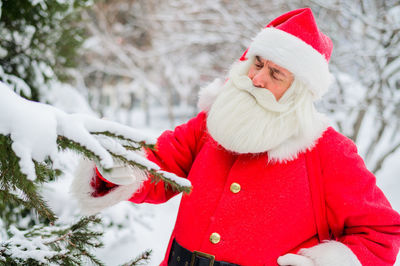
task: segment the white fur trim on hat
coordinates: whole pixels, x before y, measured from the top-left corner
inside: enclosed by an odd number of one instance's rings
[[[302,249],[299,252],[299,254],[312,259],[316,266],[360,266],[362,265],[356,256],[349,247],[342,243],[337,241],[326,241],[310,248]]]
[[[272,61],[280,66],[285,68],[294,74],[299,79],[309,86],[313,94],[314,99],[318,99],[327,91],[333,79],[328,67],[328,63],[322,54],[317,51],[310,45],[298,38],[284,31],[270,27],[269,27],[262,30],[253,40],[246,55],[247,58],[258,56]]]
[[[97,213],[106,208],[114,205],[121,201],[128,200],[141,186],[143,182],[147,179],[147,175],[143,172],[139,170],[135,175],[136,179],[134,182],[128,185],[120,185],[116,187],[106,195],[98,197],[92,197],[93,189],[90,184],[95,172],[95,163],[86,159],[82,159],[78,166],[74,176],[74,179],[71,185],[70,191],[77,200],[83,215],[92,215]]]

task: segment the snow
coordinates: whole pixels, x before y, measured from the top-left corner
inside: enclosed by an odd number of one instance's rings
[[[64,175],[55,182],[45,184],[42,193],[63,224],[72,223],[78,215],[78,209],[68,190],[78,158],[75,153],[56,151],[54,137],[62,133],[86,144],[103,156],[103,163],[109,166],[113,163],[106,154],[112,150],[144,164],[148,167],[155,167],[123,150],[117,141],[108,141],[99,135],[91,136],[90,131],[113,130],[123,136],[144,138],[152,144],[161,132],[185,121],[196,112],[190,99],[201,84],[218,76],[222,69],[226,69],[232,58],[239,56],[253,35],[277,10],[275,6],[280,1],[273,1],[267,11],[260,6],[237,3],[239,11],[229,9],[229,5],[220,5],[214,0],[201,2],[182,5],[179,1],[160,3],[157,9],[150,9],[147,14],[134,3],[128,13],[134,19],[132,24],[112,28],[104,22],[89,28],[93,36],[83,44],[92,61],[85,71],[75,71],[82,80],[90,80],[95,72],[86,70],[92,68],[105,75],[116,74],[130,80],[124,84],[111,84],[109,90],[118,96],[114,102],[110,95],[111,105],[101,104],[101,88],[107,87],[102,83],[93,82],[94,86],[89,86],[92,104],[99,112],[113,120],[137,127],[140,131],[120,127],[113,122],[103,123],[74,88],[63,84],[51,84],[52,91],[40,86],[44,96],[43,100],[64,111],[57,111],[49,106],[16,99],[4,91],[4,84],[0,84],[0,133],[8,132],[16,142],[13,147],[23,159],[24,172],[31,173],[30,179],[34,179],[31,160],[52,156],[56,166],[64,171]],[[149,265],[158,265],[163,258],[176,217],[180,199],[180,195],[161,205],[121,203],[101,213],[105,226],[104,248],[97,251],[97,255],[108,265],[119,265],[133,258],[146,249],[154,249]],[[343,1],[346,6],[338,9],[338,19],[343,28],[333,23],[329,24],[335,34],[343,33],[347,27],[353,31],[347,40],[341,36],[334,36],[335,47],[332,62],[337,64],[340,71],[338,78],[342,81],[344,89],[343,95],[333,91],[333,99],[341,98],[328,108],[336,111],[329,116],[342,123],[342,132],[351,135],[358,107],[368,108],[362,100],[368,91],[363,85],[378,79],[377,73],[360,59],[374,58],[374,52],[383,49],[361,34],[366,31],[373,37],[380,37],[377,31],[369,28],[356,13],[357,5]],[[384,191],[395,210],[400,211],[399,174],[400,150],[388,157],[377,177],[377,184]],[[374,137],[377,121],[375,115],[380,112],[375,109],[368,112],[357,145],[363,154]],[[398,69],[400,65],[399,58],[386,65],[384,50],[379,54],[379,65],[384,66],[382,75],[389,78],[390,88],[396,88],[396,83],[399,79]],[[0,76],[7,85],[17,92],[30,96],[30,89],[22,79],[5,73],[0,65]],[[161,29],[152,32],[151,47],[140,50],[133,46],[133,41],[123,38],[149,29]],[[145,97],[149,97],[149,123],[143,109],[134,103],[129,107],[128,93],[133,93],[141,103]],[[385,27],[393,29],[400,24],[400,6],[396,6],[386,13],[390,24]],[[395,142],[386,137],[382,139],[381,147],[377,149],[376,155],[380,155]],[[169,94],[176,94],[181,105],[170,107]],[[26,36],[16,36],[25,47],[32,31]],[[398,102],[398,96],[382,100],[385,105]],[[10,32],[2,32],[4,39],[12,40]],[[24,74],[26,65],[21,61],[20,74]],[[46,1],[34,0],[34,4],[44,6]],[[7,239],[4,231],[0,230],[0,240]],[[83,83],[80,89],[85,94],[88,90]],[[37,64],[38,73],[43,71],[43,66]],[[145,21],[143,28],[134,23]],[[37,83],[43,82],[43,77],[38,75]],[[87,115],[66,115],[80,112]],[[61,3],[74,1],[68,0],[56,0]],[[0,48],[0,57],[6,53]],[[370,20],[372,26],[375,22],[373,16]],[[320,3],[327,6],[331,1]],[[52,76],[50,69],[45,75]],[[324,18],[321,11],[320,22]],[[394,131],[396,139],[400,135]],[[0,228],[4,227],[0,218]],[[224,14],[222,20],[218,13]],[[97,75],[104,81],[103,75]],[[16,103],[22,103],[19,109]],[[400,256],[396,265],[400,265]],[[107,10],[100,10],[107,15]],[[52,55],[45,56],[51,60]],[[169,111],[173,116],[167,117]],[[122,11],[128,10],[126,5]],[[18,239],[24,237],[20,233]]]
[[[149,144],[155,143],[155,139],[151,138],[132,128],[110,121],[100,119],[84,114],[68,114],[52,106],[27,100],[17,95],[3,83],[0,83],[0,133],[4,135],[9,135],[13,141],[12,149],[20,159],[19,163],[22,173],[26,174],[29,180],[35,180],[36,176],[34,166],[32,159],[40,162],[49,157],[54,161],[58,153],[57,140],[57,136],[64,136],[80,144],[99,156],[101,166],[107,169],[113,167],[113,160],[109,152],[99,142],[92,134],[96,132],[110,132],[128,139],[139,142],[143,141]]]
[[[165,178],[169,179],[178,184],[181,186],[188,187],[192,186],[191,185],[190,181],[187,179],[182,178],[175,175],[171,173],[164,171],[157,171],[163,174]]]
[[[42,97],[42,101],[51,103],[51,105],[57,108],[62,110],[67,113],[80,113],[87,114],[93,116],[97,116],[97,114],[92,110],[88,104],[86,99],[75,88],[68,84],[56,82],[51,82],[51,90],[46,94]]]
[[[18,77],[13,75],[9,75],[5,73],[2,67],[0,65],[0,76],[6,84],[7,83],[10,87],[14,87],[15,91],[19,94],[23,94],[29,97],[31,96],[31,92],[29,87],[25,82],[24,80]]]
[[[147,249],[151,249],[152,253],[150,261],[148,265],[152,266],[158,265],[164,257],[170,235],[174,226],[181,197],[181,193],[163,204],[133,204],[129,202],[122,202],[114,206],[103,211],[99,215],[102,219],[105,226],[103,240],[105,247],[95,250],[96,256],[102,260],[107,266],[120,265],[134,258]],[[65,224],[70,224],[74,222],[79,213],[76,201],[70,195],[68,189],[73,178],[73,173],[78,161],[78,157],[75,153],[69,152],[61,153],[55,163],[58,168],[63,169],[64,175],[55,182],[45,184],[42,194],[45,198],[51,208],[59,218],[57,222]],[[150,129],[146,129],[154,134],[158,134],[159,130]]]
[[[55,157],[57,150],[57,145],[56,141],[57,137],[56,126],[57,121],[52,111],[52,107],[44,105],[39,103],[28,101],[20,97],[7,87],[4,83],[0,83],[0,133],[4,135],[10,135],[13,142],[12,147],[17,156],[21,159],[19,163],[22,171],[31,180],[35,180],[36,176],[32,159],[39,161],[43,161],[48,156]]]
[[[36,179],[32,159],[40,161],[50,155],[56,169],[63,169],[64,175],[55,182],[47,183],[42,189],[42,193],[49,205],[59,218],[58,222],[65,224],[71,224],[79,215],[77,206],[69,194],[68,189],[78,157],[75,153],[67,151],[62,152],[57,150],[56,139],[57,135],[63,135],[84,145],[104,157],[108,154],[107,150],[120,154],[149,168],[159,170],[158,166],[133,152],[127,151],[115,140],[99,135],[90,136],[90,131],[100,131],[107,130],[119,135],[142,141],[154,141],[154,137],[147,137],[147,135],[154,136],[159,134],[148,128],[146,134],[114,122],[95,118],[85,114],[68,114],[50,105],[29,101],[18,96],[6,84],[0,83],[0,133],[6,135],[10,134],[14,142],[13,149],[21,159],[21,168],[28,177],[32,180]],[[144,204],[138,207],[126,202],[109,209],[102,214],[104,222],[106,226],[104,240],[106,246],[99,252],[98,256],[106,261],[108,265],[116,265],[116,261],[126,262],[147,249],[153,249],[152,264],[156,266],[163,257],[177,212],[180,196],[163,206],[155,206]],[[55,254],[45,246],[43,240],[38,237],[27,241],[22,232],[14,228],[12,232],[14,236],[8,240],[14,257],[22,258],[32,257],[46,264],[45,257]],[[130,247],[132,251],[132,244],[136,254],[129,253],[129,256],[118,254],[118,259],[111,257],[104,258],[101,254],[112,254]],[[169,173],[159,171],[166,177],[183,186],[190,186],[190,182]],[[52,99],[57,99],[58,106],[70,107],[61,100],[64,95],[60,89]],[[157,235],[157,245],[154,247],[154,237],[149,237],[147,233],[155,231]],[[134,231],[138,236],[138,241],[131,242]],[[66,102],[70,101],[69,96],[75,97],[70,95],[64,98]],[[82,111],[86,110],[87,106],[82,105]],[[2,240],[7,239],[5,235],[1,235]],[[100,154],[102,149],[106,154]],[[1,229],[0,234],[5,233]]]
[[[399,26],[400,24],[400,5],[397,5],[389,10],[388,14],[388,18],[390,23],[392,27],[395,26]]]
[[[141,157],[138,153],[128,150],[126,150],[121,144],[114,140],[109,138],[105,138],[104,136],[96,136],[97,140],[108,150],[114,154],[123,156],[127,159],[138,163],[143,165],[150,170],[159,170],[160,168],[158,165],[146,159],[142,156]]]
[[[119,143],[109,138],[105,138],[102,136],[97,136],[97,138],[102,145],[108,150],[114,154],[123,156],[127,159],[138,163],[144,166],[150,170],[155,170],[159,173],[163,175],[163,177],[172,181],[183,187],[191,187],[191,182],[187,179],[178,176],[172,173],[160,170],[160,167],[156,164],[146,159],[140,155],[136,152],[127,150]]]
[[[24,259],[25,260],[31,258],[35,259],[44,264],[48,265],[48,261],[45,259],[55,256],[60,252],[52,251],[47,245],[46,247],[45,243],[51,240],[47,239],[44,239],[39,235],[28,240],[24,236],[28,231],[22,231],[18,230],[15,226],[10,226],[9,230],[14,236],[5,242],[9,244],[9,254],[14,258]],[[52,265],[57,265],[55,264],[49,264]]]

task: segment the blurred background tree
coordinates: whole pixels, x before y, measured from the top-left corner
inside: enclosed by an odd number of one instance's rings
[[[151,126],[151,114],[166,113],[171,128],[197,112],[196,104],[198,89],[217,77],[224,77],[231,63],[240,57],[252,38],[271,19],[288,10],[308,6],[312,8],[320,27],[334,41],[334,49],[330,65],[336,80],[329,94],[319,105],[320,109],[329,113],[338,129],[356,142],[370,170],[377,174],[387,158],[400,149],[400,138],[399,130],[400,122],[400,40],[400,5],[398,1],[362,0],[353,1],[331,0],[326,1],[312,0],[287,1],[277,0],[264,1],[256,0],[241,1],[209,0],[199,2],[184,0],[157,1],[153,0],[120,0],[116,1],[100,1],[84,12],[85,21],[89,36],[85,45],[84,59],[75,74],[76,85],[89,92],[89,101],[93,108],[103,115],[113,117],[126,124],[132,124],[135,116],[131,111],[138,110],[145,113],[145,123]]]
[[[21,0],[17,1],[7,0],[1,0],[2,10],[0,21],[0,80],[8,84],[26,98],[39,101],[49,88],[48,82],[56,78],[64,82],[68,77],[65,69],[76,67],[79,56],[79,49],[86,37],[85,30],[82,26],[82,10],[91,4],[91,0],[46,1],[42,0],[38,1]]]

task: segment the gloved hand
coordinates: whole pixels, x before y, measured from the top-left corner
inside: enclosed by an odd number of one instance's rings
[[[101,175],[96,166],[94,166],[93,176],[92,177],[90,181],[90,185],[93,191],[91,192],[91,196],[96,198],[98,197],[102,197],[110,192],[115,188],[119,186],[107,180]]]
[[[120,185],[129,185],[133,183],[138,182],[138,180],[144,180],[148,177],[145,172],[137,168],[125,165],[121,163],[114,163],[114,167],[112,168],[110,172],[100,173],[99,169],[95,165],[94,174],[90,183],[90,184],[93,189],[92,196],[95,197],[101,197],[107,194]]]
[[[315,264],[311,259],[301,255],[288,253],[288,254],[279,257],[277,261],[277,263],[281,266],[315,266]]]
[[[117,170],[107,173],[106,177],[103,177],[99,171],[98,171],[94,162],[88,159],[82,158],[75,172],[75,176],[71,186],[71,193],[77,200],[82,214],[87,215],[92,215],[97,213],[124,200],[128,200],[142,185],[148,178],[147,174],[143,171],[129,167],[125,169],[118,164]],[[115,179],[113,173],[117,173]],[[119,183],[121,184],[116,184],[113,182]]]
[[[104,181],[119,185],[128,185],[133,183],[137,180],[139,176],[142,177],[146,175],[144,171],[134,167],[116,163],[114,163],[114,168],[113,166],[110,172],[101,172],[97,169],[101,176],[100,176]]]

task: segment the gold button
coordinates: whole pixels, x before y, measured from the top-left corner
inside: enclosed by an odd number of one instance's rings
[[[230,191],[233,193],[238,193],[241,189],[241,188],[240,184],[233,182],[235,183],[232,183],[230,187]]]
[[[214,244],[218,244],[216,243],[220,242],[221,237],[220,236],[219,234],[214,232],[214,233],[211,234],[210,238],[210,242]]]

